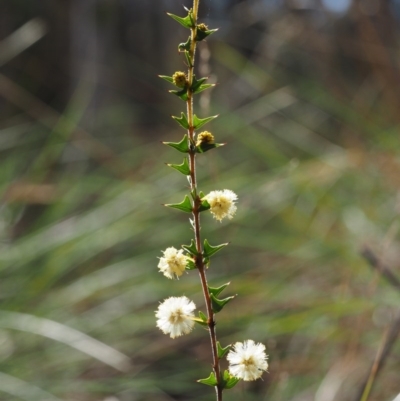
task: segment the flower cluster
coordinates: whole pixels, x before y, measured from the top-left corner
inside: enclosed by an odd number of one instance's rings
[[[201,23],[197,25],[197,29],[201,31],[206,31],[208,30],[208,26],[206,24],[202,23]]]
[[[161,329],[165,334],[169,334],[172,339],[189,333],[192,330],[195,323],[193,311],[194,311],[196,307],[194,303],[184,296],[182,297],[171,297],[167,299],[161,304],[156,312],[157,322],[157,327]]]
[[[237,196],[234,192],[230,190],[225,189],[222,191],[212,191],[202,199],[206,199],[210,206],[210,210],[214,218],[219,221],[226,217],[230,218],[231,220],[237,209],[237,208],[234,202],[237,200]]]
[[[178,87],[183,88],[187,85],[187,78],[185,73],[180,71],[178,71],[173,74],[172,79],[173,83]]]
[[[229,364],[229,371],[232,375],[245,381],[252,381],[261,377],[263,371],[267,371],[268,366],[267,357],[265,353],[265,346],[260,343],[256,344],[253,340],[248,340],[243,343],[238,342],[233,345],[233,349],[228,353],[227,358]]]
[[[202,144],[213,144],[215,140],[213,134],[207,131],[204,131],[200,133],[197,138],[196,146],[200,146]]]
[[[164,252],[164,256],[160,258],[158,266],[159,269],[167,278],[172,279],[175,277],[177,278],[182,275],[185,270],[187,263],[190,258],[183,254],[183,250],[178,250],[173,247],[168,247]]]
[[[256,343],[252,340],[247,340],[242,343],[240,342],[235,343],[227,355],[227,359],[229,363],[229,371],[232,376],[245,381],[252,381],[261,377],[263,372],[268,370],[267,356],[265,352],[265,346],[260,343]],[[161,329],[165,334],[169,334],[171,338],[175,338],[191,332],[194,326],[196,318],[193,313],[196,307],[193,301],[190,301],[186,296],[181,297],[171,297],[167,299],[161,304],[156,312],[157,322],[157,327]]]

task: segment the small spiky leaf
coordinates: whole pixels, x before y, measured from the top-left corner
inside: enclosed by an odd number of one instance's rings
[[[200,128],[207,123],[218,117],[218,115],[207,117],[203,119],[198,118],[195,114],[193,117],[193,121],[194,129],[196,129],[196,130]]]
[[[185,212],[190,213],[192,212],[192,205],[188,196],[186,195],[184,199],[181,203],[177,204],[165,204],[165,206],[177,209]]]
[[[199,383],[214,387],[215,386],[218,384],[214,373],[212,372],[208,378],[202,379],[197,380]]]
[[[175,169],[185,175],[190,175],[191,172],[190,169],[189,165],[188,160],[187,158],[184,158],[183,163],[178,165],[179,164],[166,164],[170,167]]]
[[[180,142],[176,143],[174,142],[164,142],[162,143],[173,148],[183,153],[187,153],[189,152],[188,137],[186,133],[183,138]]]
[[[175,20],[179,23],[186,28],[190,29],[190,28],[194,27],[193,17],[192,19],[191,14],[190,11],[187,16],[183,18],[170,13],[168,13],[166,14]]]

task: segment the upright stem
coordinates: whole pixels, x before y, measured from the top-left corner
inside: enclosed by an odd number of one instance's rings
[[[193,82],[197,27],[191,28],[191,44],[189,52],[188,82],[189,89],[187,93],[187,111],[189,127],[188,131],[189,141],[190,178],[191,190],[194,197],[193,208],[193,215],[195,239],[196,247],[198,255],[195,261],[199,274],[207,311],[207,322],[209,330],[212,351],[213,363],[213,370],[218,384],[215,386],[217,401],[222,401],[222,391],[221,374],[218,354],[215,321],[215,317],[212,308],[211,300],[208,288],[204,262],[202,256],[203,250],[200,232],[200,213],[199,209],[201,205],[201,200],[198,194],[197,188],[196,169],[195,156],[196,158],[195,143],[193,101],[193,94],[191,89]],[[196,26],[199,5],[199,0],[193,0],[193,5],[192,14]]]

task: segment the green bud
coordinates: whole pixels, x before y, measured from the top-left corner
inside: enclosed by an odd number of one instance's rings
[[[180,71],[178,71],[174,73],[172,77],[173,82],[177,87],[184,88],[187,84],[188,83],[187,78],[185,73]]]

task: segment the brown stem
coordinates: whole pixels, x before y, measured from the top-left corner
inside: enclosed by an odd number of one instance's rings
[[[201,200],[197,192],[196,165],[195,161],[196,153],[194,148],[195,144],[195,137],[193,115],[193,94],[191,88],[193,83],[197,28],[196,26],[191,29],[191,46],[189,52],[188,81],[188,96],[187,103],[189,147],[190,182],[192,195],[194,196],[193,207],[193,220],[196,248],[198,255],[194,261],[198,270],[206,306],[207,314],[207,322],[209,330],[213,360],[213,370],[218,384],[215,386],[217,401],[222,401],[222,389],[221,376],[217,346],[217,341],[215,323],[215,318],[208,288],[204,262],[203,261],[203,250],[200,231],[201,227],[200,222],[200,212]],[[195,23],[197,23],[197,19],[199,0],[193,0],[193,6],[192,13]]]

